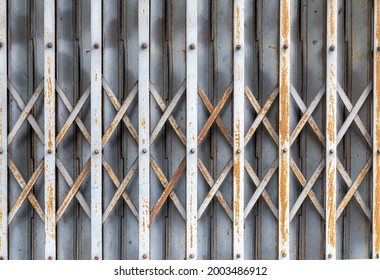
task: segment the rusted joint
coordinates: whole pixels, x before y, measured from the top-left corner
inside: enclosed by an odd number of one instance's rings
[[[50,149],[48,149],[48,154],[52,154],[52,150]]]
[[[143,254],[142,258],[143,256],[143,259],[147,259],[147,254]]]
[[[188,256],[192,259],[194,258],[194,254],[192,253]]]
[[[284,44],[283,47],[284,50],[288,49],[288,44]]]
[[[94,46],[95,49],[99,49],[99,44],[97,43],[95,43]]]
[[[143,148],[145,149],[142,149],[142,153],[145,153],[143,154],[147,153],[147,149]]]
[[[193,148],[190,150],[190,153],[193,153],[191,154],[195,153],[195,149]]]
[[[282,254],[282,258],[283,256],[285,258],[287,255],[284,251]]]
[[[329,153],[332,154],[334,154],[334,149],[330,149]]]
[[[236,256],[237,260],[238,259],[241,257],[240,253],[237,253]]]
[[[239,44],[236,46],[236,50],[241,50],[241,45]]]
[[[237,154],[240,154],[241,152],[240,148],[239,150],[238,148],[236,151]]]
[[[53,45],[50,41],[47,45],[48,48],[52,48],[53,46]]]
[[[94,151],[95,154],[99,154],[99,150],[97,149],[95,150]]]
[[[333,257],[332,253],[329,253],[328,256],[329,260],[330,259]]]
[[[53,260],[52,256],[50,256],[49,255],[48,260]]]
[[[95,256],[94,260],[95,258],[95,260],[99,260],[99,256]]]
[[[282,151],[284,153],[288,152],[287,151],[287,148],[283,148]]]
[[[190,44],[190,49],[193,50],[195,49],[195,44]]]
[[[333,45],[330,46],[330,51],[335,51],[335,46]]]
[[[142,43],[141,47],[143,48],[141,49],[146,49],[147,48],[147,44],[146,43]]]

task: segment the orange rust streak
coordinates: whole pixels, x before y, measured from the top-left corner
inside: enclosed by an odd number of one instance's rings
[[[328,234],[327,238],[330,246],[335,248],[336,244],[336,236],[335,238],[336,232],[335,222],[336,218],[336,204],[333,198],[335,195],[335,167],[332,160],[331,162],[330,160],[327,171],[329,172],[327,173],[328,179],[328,187],[327,185],[328,194],[327,209],[331,210],[327,212],[327,219],[328,225],[327,224],[328,231],[327,235]]]
[[[334,0],[329,0],[329,33],[330,41],[333,43],[335,40],[335,35],[336,37],[335,30],[335,13],[336,13],[334,4]]]
[[[160,210],[162,206],[171,192],[184,171],[186,166],[186,159],[184,159],[179,166],[173,175],[172,179],[170,181],[162,194],[153,209],[151,213],[150,219],[150,223],[152,223],[152,222]]]

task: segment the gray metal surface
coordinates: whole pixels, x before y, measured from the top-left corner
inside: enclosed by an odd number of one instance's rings
[[[380,125],[378,88],[380,80],[380,3],[376,0],[353,1],[333,0],[316,1],[294,0],[29,0],[0,1],[0,259],[257,259],[360,259],[380,257]]]

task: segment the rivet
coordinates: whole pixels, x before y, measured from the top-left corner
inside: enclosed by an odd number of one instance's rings
[[[143,259],[147,259],[147,255],[145,254],[143,254]]]
[[[380,254],[378,252],[376,255],[377,260],[378,259],[380,258]]]
[[[332,258],[333,257],[332,253],[329,253],[328,256],[328,258]]]
[[[195,149],[192,148],[190,151],[191,153],[195,153]]]
[[[52,150],[50,149],[48,149],[48,153],[51,154],[52,152]]]
[[[335,46],[333,45],[330,46],[330,51],[334,51],[335,50]]]
[[[190,49],[193,50],[195,49],[195,45],[194,44],[190,44]]]
[[[288,49],[288,44],[284,44],[283,46],[283,50],[284,48],[285,50]]]
[[[99,150],[95,149],[97,150],[94,150],[95,155],[96,154],[99,154]]]
[[[147,149],[144,148],[142,151],[143,153],[147,153]]]
[[[238,259],[241,257],[240,253],[237,253],[236,255],[236,259],[237,257]]]
[[[99,260],[99,257],[97,256],[96,255],[94,259],[96,260]]]
[[[282,257],[286,257],[288,255],[285,253],[286,252],[282,253]]]
[[[240,154],[241,152],[240,148],[239,150],[238,148],[236,151],[237,154]]]
[[[380,154],[380,150],[377,150],[377,153]]]
[[[192,253],[188,256],[192,259],[194,258],[194,254]]]
[[[140,46],[144,49],[146,49],[147,48],[147,44],[145,43],[144,43]]]
[[[52,48],[53,46],[53,45],[50,41],[47,45],[48,48]]]
[[[3,43],[1,41],[0,43],[0,48],[4,47],[3,46]]]
[[[334,154],[334,149],[330,149],[329,153],[332,154]]]
[[[287,148],[283,148],[282,151],[284,153],[288,152],[287,151]]]
[[[53,259],[50,255],[48,258],[48,260],[52,260]]]
[[[94,46],[95,49],[99,49],[99,44],[97,43],[95,43]]]
[[[4,260],[4,257],[2,256],[0,256],[0,260]]]
[[[241,45],[239,43],[236,47],[237,50],[240,50],[241,49]]]
[[[380,46],[378,46],[377,48],[377,52],[378,50],[380,53]]]

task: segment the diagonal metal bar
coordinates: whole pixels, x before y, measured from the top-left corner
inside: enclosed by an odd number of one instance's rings
[[[20,109],[23,110],[25,109],[25,104],[15,87],[9,79],[8,80],[8,88],[10,92]],[[33,115],[29,114],[28,113],[27,119],[31,126],[35,132],[37,136],[40,140],[42,142],[44,142],[44,136],[42,131],[38,124]]]
[[[257,186],[257,188],[249,201],[246,206],[244,211],[245,217],[246,218],[247,217],[259,198],[262,194],[265,188],[273,176],[278,167],[278,163],[277,158],[272,164],[268,171],[265,175],[263,179],[261,181]]]
[[[167,186],[168,182],[164,174],[153,157],[151,155],[150,163],[153,170],[156,174],[158,178],[165,189]],[[108,84],[108,83],[103,77],[103,86],[113,105],[116,110],[120,110],[121,105]],[[122,118],[123,121],[130,132],[133,138],[137,143],[138,141],[138,134],[132,123],[130,121],[126,114]],[[186,212],[180,201],[175,193],[174,192],[170,194],[170,197],[180,213],[184,220],[186,216]]]
[[[357,177],[339,205],[337,211],[336,215],[336,219],[337,221],[345,208],[350,201],[352,197],[359,187],[365,177],[369,171],[371,166],[372,166],[372,159],[369,159]]]
[[[350,110],[350,112],[348,116],[342,125],[337,135],[337,145],[338,145],[344,136],[352,122],[354,121],[355,117],[359,118],[358,113],[361,108],[369,95],[369,94],[372,89],[372,80],[367,86],[359,98],[357,102],[354,107]],[[363,134],[364,138],[367,132],[366,132]]]
[[[312,116],[311,115],[308,121],[308,122],[314,132],[317,136],[321,143],[324,148],[325,146],[325,138],[323,134],[319,128],[318,125]],[[345,182],[348,187],[350,188],[353,182],[352,182],[351,178],[342,164],[339,159],[338,157],[337,159],[337,169],[341,175]],[[363,210],[363,211],[370,220],[371,218],[371,212],[360,194],[361,193],[355,192],[354,196],[357,201]],[[293,86],[292,89],[293,93],[292,94],[293,96],[298,95],[299,98],[295,98],[295,100],[297,104],[301,111],[302,112],[303,112],[307,109],[301,98],[299,96],[297,92]]]
[[[25,188],[27,184],[24,179],[21,173],[18,169],[13,160],[9,157],[8,158],[8,165],[11,172],[21,188],[21,189],[25,189]],[[42,221],[45,221],[45,217],[44,212],[42,209],[33,193],[29,193],[27,196],[31,204]]]
[[[19,117],[8,135],[8,145],[10,145],[14,139],[21,127],[25,120],[29,116],[30,112],[34,106],[41,94],[44,86],[44,80],[41,80],[41,81],[31,97],[22,111]]]
[[[303,189],[301,193],[297,199],[290,212],[290,221],[292,221],[297,212],[306,198],[309,192],[314,185],[317,180],[322,172],[325,166],[325,161],[323,158]],[[325,218],[324,212],[321,213],[323,213],[322,217]]]
[[[291,140],[290,145],[292,145],[297,138],[299,134],[312,115],[314,111],[320,102],[325,93],[325,88],[323,85],[318,91],[316,95],[312,101],[309,106],[303,114],[303,115],[298,123],[291,136]],[[292,90],[291,92],[294,99],[299,98],[299,95],[293,93],[296,92]]]
[[[357,115],[355,115],[354,120],[362,134],[368,144],[371,149],[372,147],[372,142],[370,134],[369,134],[359,116]],[[353,106],[350,101],[345,92],[341,86],[340,83],[337,83],[337,91],[345,106],[348,110],[350,112],[352,111],[353,107]]]
[[[32,175],[28,182],[25,186],[21,193],[14,204],[8,214],[8,224],[10,224],[23,203],[38,179],[42,172],[44,168],[44,160],[42,160]]]

